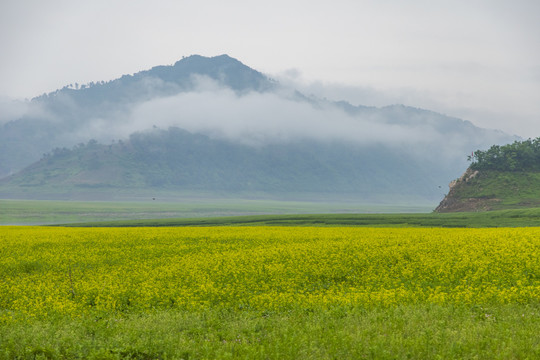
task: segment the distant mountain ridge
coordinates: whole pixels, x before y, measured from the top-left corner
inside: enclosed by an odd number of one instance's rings
[[[239,92],[252,91],[264,91],[272,88],[273,83],[261,73],[243,64],[239,61],[226,55],[209,58],[198,55],[192,55],[181,60],[172,65],[162,65],[130,75],[124,75],[117,79],[106,82],[100,82],[83,85],[77,89],[66,87],[51,93],[42,95],[33,99],[38,101],[47,100],[53,97],[69,94],[78,103],[82,105],[87,104],[94,105],[104,103],[112,103],[133,102],[147,100],[153,97],[164,96],[186,91],[193,90],[194,85],[192,79],[193,75],[199,75],[206,76],[217,81],[223,85]]]
[[[181,60],[170,66],[156,66],[149,70],[139,72],[132,75],[126,75],[108,82],[97,82],[75,88],[67,86],[61,89],[33,98],[30,105],[37,110],[32,111],[22,117],[3,124],[0,133],[0,178],[17,171],[37,160],[45,153],[56,147],[69,147],[91,139],[77,133],[79,129],[91,119],[110,116],[110,114],[134,104],[153,99],[191,91],[196,87],[195,76],[205,76],[237,92],[262,91],[269,91],[275,84],[261,73],[248,67],[237,60],[225,55],[209,58],[196,55],[192,55]]]
[[[33,110],[0,126],[0,177],[5,177],[0,183],[0,197],[68,197],[83,189],[92,197],[92,191],[130,189],[134,192],[160,189],[172,192],[186,191],[213,194],[234,192],[278,196],[285,194],[331,194],[375,202],[397,198],[436,202],[443,196],[441,186],[466,167],[466,156],[472,149],[511,142],[516,138],[498,131],[478,128],[470,122],[421,109],[398,105],[379,108],[320,99],[283,86],[226,54],[210,58],[194,55],[167,66],[159,66],[107,82],[70,86],[36,98],[29,103]],[[119,128],[125,132],[126,136],[115,135]]]

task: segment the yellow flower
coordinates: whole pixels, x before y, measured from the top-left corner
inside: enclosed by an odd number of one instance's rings
[[[3,227],[0,239],[0,321],[8,321],[14,313],[38,317],[60,314],[76,317],[86,313],[105,311],[125,312],[164,308],[201,309],[212,307],[271,310],[294,308],[327,308],[337,305],[372,307],[414,303],[456,304],[489,303],[522,303],[537,302],[540,297],[540,228],[473,229],[262,227],[154,228],[93,228]]]

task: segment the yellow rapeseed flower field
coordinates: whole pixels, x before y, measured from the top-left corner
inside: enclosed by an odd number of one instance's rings
[[[0,321],[8,321],[15,316],[44,317],[60,314],[75,317],[92,312],[126,312],[149,311],[170,308],[201,310],[207,308],[278,310],[297,308],[313,309],[337,306],[378,307],[420,303],[449,304],[481,304],[538,303],[540,299],[540,228],[462,229],[390,228],[242,227],[172,228],[68,228],[46,227],[2,227],[0,234]]]

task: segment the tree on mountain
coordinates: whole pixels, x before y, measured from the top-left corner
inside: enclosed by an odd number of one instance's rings
[[[486,151],[476,150],[472,155],[468,157],[468,161],[472,161],[471,169],[476,170],[522,171],[529,170],[540,171],[540,138],[524,140],[502,146],[494,145]]]

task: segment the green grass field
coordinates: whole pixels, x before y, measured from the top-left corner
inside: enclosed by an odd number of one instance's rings
[[[177,199],[173,201],[165,201],[161,199],[153,200],[151,198],[145,201],[118,202],[92,201],[0,200],[0,225],[32,225],[59,224],[106,221],[153,219],[228,217],[243,215],[282,214],[350,213],[424,213],[432,210],[433,205],[370,205],[341,202],[278,201],[272,200],[220,199]]]
[[[432,213],[428,206],[375,206],[340,203],[320,203],[259,200],[221,200],[170,202],[93,202],[0,200],[0,225],[17,224],[23,225],[60,224],[71,226],[130,226],[213,226],[222,225],[339,226],[379,226],[402,227],[507,227],[540,226],[540,208],[534,208],[462,213]]]
[[[244,225],[275,226],[370,226],[393,227],[519,227],[540,226],[540,209],[526,209],[522,210],[508,210],[479,213],[454,213],[448,214],[426,213],[400,214],[309,214],[287,215],[270,215],[223,217],[195,218],[126,220],[69,224],[65,226],[102,227],[149,227],[172,226],[240,226]]]
[[[210,310],[202,312],[165,310],[132,315],[113,315],[106,317],[58,318],[53,321],[38,320],[12,328],[0,327],[0,359],[213,359],[480,359],[538,359],[540,355],[540,306],[501,305],[497,306],[465,306],[409,305],[375,309],[356,309],[336,308],[327,310],[275,312]]]
[[[252,226],[256,225],[261,226],[360,226],[395,227],[519,227],[540,226],[540,208],[530,208],[532,209],[505,210],[486,212],[454,213],[397,213],[375,214],[299,214],[277,215],[227,216],[217,217],[191,218],[149,219],[108,221],[66,224],[64,226],[101,227],[149,227],[172,226],[238,226],[247,225]]]

